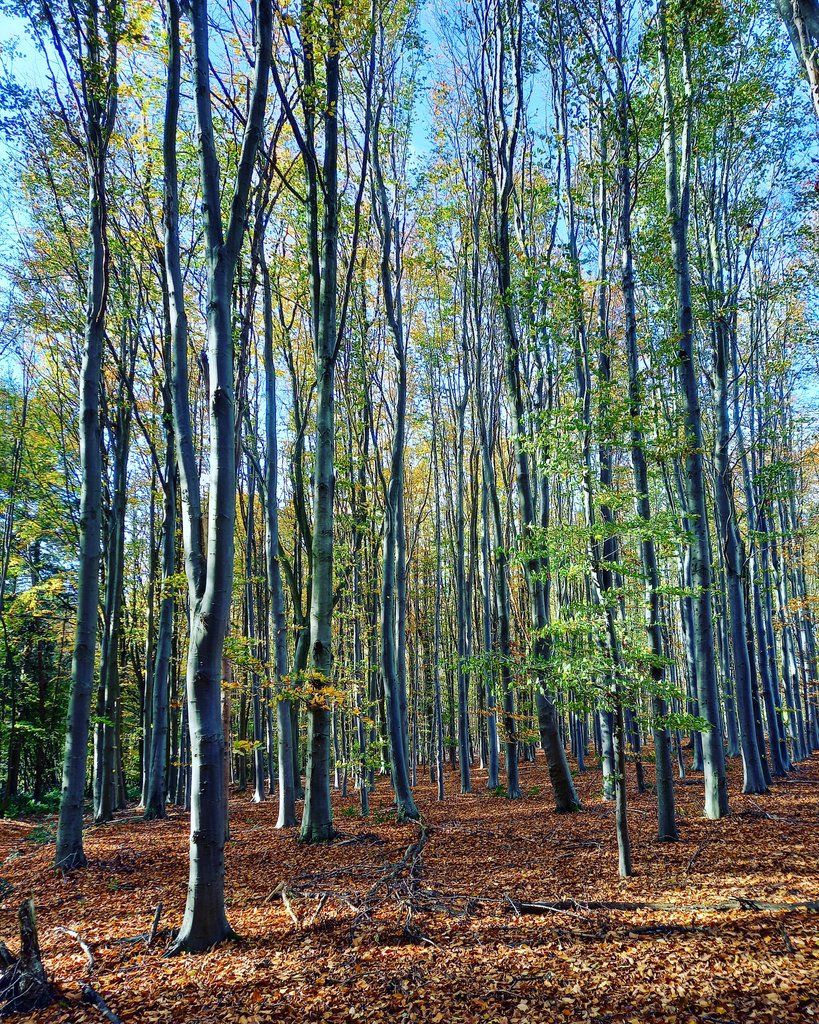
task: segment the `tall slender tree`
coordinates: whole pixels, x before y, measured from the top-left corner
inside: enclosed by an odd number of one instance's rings
[[[228,623],[232,592],[236,488],[232,316],[233,283],[244,233],[250,187],[263,128],[272,55],[272,4],[263,0],[256,7],[253,79],[227,226],[222,221],[220,170],[213,127],[209,56],[209,20],[206,0],[193,0],[190,7],[193,32],[193,64],[205,242],[207,253],[208,316],[207,327],[209,382],[210,469],[207,534],[203,530],[201,500],[189,405],[187,330],[179,239],[178,182],[176,147],[180,86],[179,0],[170,0],[168,46],[169,53],[164,144],[165,178],[165,258],[171,315],[173,352],[172,385],[174,428],[181,487],[183,539],[189,594],[190,637],[187,664],[187,697],[192,753],[190,857],[189,885],[184,920],[173,946],[174,951],[201,951],[232,935],[224,908],[224,857],[226,802],[223,768],[225,739],[223,734],[221,696],[223,645]]]

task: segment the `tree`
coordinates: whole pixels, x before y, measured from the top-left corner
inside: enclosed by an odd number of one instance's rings
[[[728,796],[717,681],[713,633],[711,554],[705,493],[704,444],[695,356],[688,241],[693,99],[691,85],[687,18],[682,14],[680,34],[685,89],[682,128],[682,156],[678,155],[676,110],[671,86],[666,9],[664,3],[661,7],[660,48],[664,114],[665,193],[676,288],[676,313],[680,384],[683,394],[687,448],[685,463],[685,483],[690,529],[693,535],[691,547],[691,577],[698,594],[694,599],[694,638],[696,653],[697,694],[700,713],[709,724],[702,741],[705,779],[705,815],[710,818],[720,818],[728,813]]]
[[[90,255],[86,295],[86,324],[82,360],[79,422],[81,467],[79,554],[76,625],[56,853],[56,863],[65,870],[86,865],[82,836],[88,738],[96,657],[102,506],[100,390],[109,286],[107,157],[117,109],[118,91],[118,49],[123,29],[123,13],[119,3],[90,0],[79,8],[60,9],[48,0],[41,0],[28,14],[42,43],[47,34],[64,72],[80,131],[58,97],[66,131],[85,159],[88,178],[88,235]]]
[[[176,952],[204,950],[232,935],[224,910],[224,857],[226,798],[223,772],[224,744],[221,699],[222,660],[232,592],[236,487],[232,318],[232,288],[244,232],[248,198],[262,134],[272,56],[272,8],[269,0],[262,0],[257,9],[252,86],[227,225],[223,224],[219,167],[211,107],[207,0],[194,0],[191,6],[194,75],[205,242],[207,249],[210,465],[207,535],[203,530],[198,473],[195,458],[189,402],[187,331],[179,244],[176,143],[180,85],[179,1],[169,0],[168,81],[163,152],[165,169],[165,254],[173,355],[171,386],[177,463],[180,477],[185,568],[188,581],[190,634],[187,665],[187,696],[192,756],[189,894],[182,926],[173,947]]]

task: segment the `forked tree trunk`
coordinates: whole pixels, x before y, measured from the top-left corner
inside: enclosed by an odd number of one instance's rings
[[[165,254],[173,332],[173,401],[175,434],[182,495],[182,521],[190,610],[190,637],[187,665],[187,700],[191,741],[191,810],[189,883],[185,914],[173,951],[202,951],[231,935],[224,908],[224,849],[227,806],[223,772],[224,744],[221,716],[222,656],[232,594],[236,480],[231,302],[235,270],[244,232],[248,196],[262,132],[272,52],[272,8],[269,0],[257,4],[254,75],[227,231],[222,223],[220,173],[212,125],[207,0],[194,0],[190,7],[193,26],[193,59],[205,233],[208,255],[208,308],[207,335],[209,367],[210,471],[206,548],[203,539],[201,504],[188,398],[187,335],[179,244],[176,144],[180,83],[179,0],[170,0],[168,88],[164,142],[165,178]]]
[[[397,388],[389,482],[386,487],[381,600],[381,670],[385,688],[392,782],[399,820],[419,818],[419,814],[411,790],[408,766],[407,733],[404,710],[406,705],[406,559],[404,533],[403,503],[407,392],[406,342],[404,335],[401,283],[402,238],[397,234],[398,218],[389,201],[381,167],[380,142],[380,123],[384,102],[383,96],[374,119],[372,150],[374,217],[381,241],[380,274],[385,313],[397,366]]]

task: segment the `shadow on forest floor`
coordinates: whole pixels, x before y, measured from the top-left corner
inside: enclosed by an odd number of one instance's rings
[[[228,918],[242,938],[199,957],[162,959],[168,928],[180,923],[187,883],[187,815],[174,810],[165,822],[141,822],[131,808],[112,824],[86,831],[89,869],[64,876],[53,870],[53,823],[0,822],[0,937],[14,948],[15,910],[30,894],[36,902],[45,965],[61,993],[62,1002],[27,1019],[41,1024],[104,1020],[99,1011],[79,1001],[79,984],[89,979],[82,949],[60,926],[77,931],[94,953],[93,985],[123,1021],[240,1024],[270,1021],[500,1022],[504,1021],[691,1022],[804,1022],[819,1018],[819,912],[752,908],[750,904],[794,904],[819,901],[819,756],[764,796],[741,796],[741,763],[730,764],[732,817],[716,823],[701,818],[702,790],[697,784],[677,787],[681,841],[675,845],[655,841],[654,797],[629,790],[635,876],[619,880],[612,808],[600,799],[598,773],[577,776],[586,811],[570,817],[553,813],[544,760],[520,767],[524,800],[513,803],[485,791],[485,772],[473,772],[473,794],[457,795],[458,777],[447,773],[447,799],[439,805],[427,780],[415,792],[430,831],[422,852],[391,880],[387,877],[419,834],[416,826],[391,820],[389,783],[379,779],[369,820],[356,815],[357,795],[334,799],[339,839],[326,847],[300,847],[292,830],[276,831],[276,800],[255,806],[242,794],[232,796],[227,868]],[[157,945],[116,942],[146,932],[159,901],[165,905]],[[517,913],[520,901],[561,906],[538,916]],[[665,909],[587,908],[588,903],[662,904]],[[744,909],[694,909],[738,899]]]

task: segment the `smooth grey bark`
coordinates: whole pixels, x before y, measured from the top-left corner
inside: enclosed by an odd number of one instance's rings
[[[802,618],[798,606],[794,607],[794,600],[798,598],[797,580],[798,574],[798,554],[795,548],[796,527],[795,516],[795,492],[796,486],[792,463],[788,459],[783,467],[784,485],[777,502],[782,551],[782,577],[787,622],[790,628],[790,644],[794,667],[792,686],[794,697],[793,705],[796,713],[796,726],[802,758],[810,757],[811,749],[809,738],[809,707],[801,689],[805,683],[804,656],[802,645]],[[777,397],[782,426],[781,435],[788,451],[794,452],[792,421],[787,409],[783,385],[780,378]],[[794,512],[793,520],[790,514],[792,507]]]
[[[644,610],[652,663],[650,669],[653,688],[651,695],[652,725],[655,753],[655,783],[658,813],[658,838],[662,841],[676,841],[679,837],[676,821],[670,731],[663,721],[669,711],[662,693],[665,683],[666,652],[662,630],[660,603],[660,578],[656,550],[651,530],[651,510],[645,440],[642,423],[643,407],[643,388],[637,339],[637,325],[631,220],[633,188],[631,177],[631,135],[623,53],[623,28],[621,3],[617,0],[617,34],[618,84],[616,97],[619,138],[621,285],[623,296],[628,383],[632,474],[634,479],[636,512],[641,525],[640,552],[645,587]]]
[[[679,175],[674,101],[671,84],[664,0],[660,7],[660,55],[664,109],[663,141],[664,147],[666,204],[675,277],[677,345],[679,372],[684,401],[684,420],[688,446],[685,462],[685,479],[689,528],[693,535],[691,550],[691,576],[698,593],[693,599],[699,714],[708,722],[709,728],[702,736],[705,794],[705,817],[717,819],[729,813],[727,781],[720,715],[713,633],[711,556],[708,529],[703,458],[704,444],[695,357],[688,242],[692,113],[692,98],[686,17],[682,19],[683,78],[685,87],[682,146],[682,182]]]
[[[723,544],[717,543],[718,563],[714,570],[717,579],[714,591],[714,615],[716,631],[716,642],[718,646],[722,689],[725,732],[727,757],[740,757],[739,723],[736,710],[730,648],[730,615],[728,609],[728,603]],[[719,537],[718,509],[715,501],[715,521]]]
[[[681,635],[686,667],[686,712],[692,715],[698,715],[697,680],[697,655],[694,631],[693,599],[690,593],[692,588],[691,575],[691,544],[686,541],[678,545],[678,579],[681,592],[678,603]],[[678,502],[681,528],[684,536],[690,536],[687,500],[682,471],[676,460],[673,469],[673,485],[668,472],[664,473],[667,496],[672,509]],[[690,734],[693,754],[691,771],[702,771],[702,734],[696,730]]]
[[[594,603],[601,608],[606,624],[606,639],[600,643],[605,649],[609,670],[605,681],[610,707],[601,710],[601,738],[603,742],[604,796],[608,785],[615,802],[615,826],[618,848],[618,871],[624,878],[632,874],[631,844],[628,829],[624,723],[621,676],[622,662],[616,624],[617,600],[614,589],[615,569],[618,553],[614,516],[606,497],[613,484],[612,447],[604,435],[599,446],[600,517],[604,533],[602,544],[596,537],[591,451],[592,424],[591,411],[591,375],[589,365],[589,341],[580,304],[580,265],[573,197],[568,187],[568,220],[569,246],[574,285],[575,309],[575,374],[583,424],[583,483],[584,509],[591,566],[591,586]],[[605,171],[607,152],[605,125],[601,123],[600,139],[602,164],[598,216],[598,266],[597,311],[599,341],[598,370],[600,385],[598,402],[600,420],[605,423],[610,417],[609,389],[611,378],[607,291],[608,217]],[[564,139],[563,154],[568,182],[572,182],[572,171],[567,141],[566,76],[561,22],[560,113]],[[617,2],[615,6],[618,44],[615,56],[622,73],[622,10]],[[621,176],[628,153],[620,152]],[[630,188],[623,201],[623,206],[631,203]],[[606,769],[609,765],[611,770],[607,780]]]
[[[753,404],[751,422],[752,426],[750,438],[753,457],[755,489],[755,503],[759,541],[759,558],[760,585],[764,599],[761,635],[764,639],[764,655],[767,661],[771,688],[770,699],[773,706],[768,712],[769,731],[775,725],[779,759],[786,772],[792,768],[791,754],[789,750],[781,700],[781,691],[776,646],[773,607],[773,587],[767,513],[756,470],[762,470],[762,456],[755,439],[762,437],[761,420],[762,414],[761,401]],[[751,381],[755,382],[758,378],[752,374]]]
[[[430,395],[432,412],[432,452],[435,500],[435,548],[436,552],[433,669],[434,688],[433,707],[434,716],[433,729],[435,744],[435,775],[437,783],[437,800],[444,801],[444,754],[442,708],[442,698],[440,678],[441,616],[442,588],[440,477],[438,447],[438,435],[436,413],[436,382],[433,375]],[[432,756],[430,762],[430,770],[432,773]]]
[[[153,693],[155,642],[155,597],[159,559],[156,541],[156,510],[157,466],[152,462],[148,516],[149,560],[146,599],[147,607],[144,672],[141,687],[141,708],[142,740],[140,747],[141,791],[140,802],[143,807],[147,806],[150,783],[150,769],[153,715]],[[167,310],[166,315],[166,325],[169,329]],[[171,459],[174,454],[171,448]]]
[[[232,322],[231,305],[234,277],[245,228],[249,192],[262,134],[272,53],[272,4],[263,0],[256,7],[255,67],[227,229],[222,221],[220,171],[212,124],[207,0],[192,0],[193,65],[208,279],[207,339],[209,372],[208,390],[210,441],[207,546],[203,537],[200,488],[194,450],[188,393],[187,336],[178,229],[178,184],[176,150],[180,69],[178,0],[170,0],[168,83],[163,151],[165,168],[165,257],[172,325],[174,428],[181,488],[183,538],[190,607],[190,636],[187,664],[187,700],[191,742],[191,810],[189,883],[185,914],[172,951],[200,952],[232,935],[224,908],[224,847],[227,804],[223,770],[225,746],[221,710],[222,655],[232,595],[236,482]]]
[[[515,698],[511,669],[511,621],[508,556],[502,522],[500,503],[490,441],[490,431],[484,406],[483,369],[483,354],[479,331],[477,332],[475,385],[481,447],[482,475],[487,496],[494,556],[493,592],[498,643],[498,671],[503,711],[503,734],[507,798],[520,799],[522,795],[519,782],[518,749]]]
[[[490,16],[492,47],[483,47],[481,55],[481,77],[483,96],[483,119],[487,140],[487,160],[492,199],[492,246],[505,340],[505,376],[510,405],[514,442],[517,494],[523,533],[523,548],[529,547],[537,522],[532,489],[522,382],[520,343],[514,309],[511,263],[510,222],[516,171],[516,157],[523,116],[523,11],[512,4],[492,5]],[[557,810],[563,812],[576,811],[580,805],[559,731],[555,705],[544,689],[540,674],[548,653],[548,641],[545,634],[548,618],[539,556],[532,552],[527,554],[524,565],[529,600],[531,625],[534,635],[533,652],[536,669],[535,697],[541,742],[547,758],[550,779]],[[507,107],[507,94],[510,90],[513,96],[511,112]]]
[[[174,457],[174,440],[169,395],[165,412],[166,448],[163,485],[164,509],[162,550],[163,554],[160,610],[153,671],[152,704],[152,723],[149,752],[148,783],[144,814],[146,820],[165,817],[168,737],[168,727],[172,648],[175,604],[173,582],[176,566],[176,472]]]
[[[406,694],[406,559],[403,507],[407,393],[407,366],[401,282],[403,239],[397,202],[390,202],[384,178],[380,148],[381,119],[388,96],[384,94],[377,105],[373,123],[372,154],[371,158],[374,219],[380,239],[380,279],[386,320],[396,364],[397,376],[396,400],[389,480],[385,488],[385,508],[381,600],[381,669],[385,690],[391,773],[398,820],[417,819],[419,815],[410,787],[405,716]]]
[[[369,432],[365,427],[360,461],[357,473],[351,481],[351,515],[355,525],[353,551],[353,583],[352,592],[355,605],[353,621],[353,661],[354,697],[356,712],[356,731],[358,746],[358,779],[361,813],[365,818],[369,813],[369,781],[367,767],[367,755],[368,739],[365,721],[365,685],[362,677],[364,661],[361,621],[362,608],[359,603],[361,588],[362,551],[366,529],[361,510],[366,502],[366,475]],[[352,450],[352,423],[350,423],[349,444],[349,461],[352,477],[354,469]]]
[[[819,2],[815,0],[775,0],[776,7],[787,29],[796,55],[802,65],[808,79],[812,104],[817,117],[819,117]]]
[[[469,721],[468,714],[469,676],[467,661],[469,654],[469,617],[468,610],[469,594],[467,585],[464,499],[465,486],[464,469],[465,415],[469,392],[467,360],[464,352],[462,363],[464,378],[463,394],[457,404],[457,437],[456,532],[456,605],[457,639],[458,748],[461,793],[471,792],[470,767]]]
[[[117,112],[117,50],[121,25],[118,6],[92,0],[86,5],[82,28],[77,26],[75,43],[80,54],[79,71],[82,99],[78,112],[83,131],[82,141],[76,138],[70,125],[65,126],[85,154],[89,180],[88,211],[89,266],[86,296],[86,327],[82,360],[79,423],[81,478],[76,626],[72,659],[71,682],[55,860],[63,870],[86,866],[82,830],[91,703],[96,658],[102,503],[101,435],[99,402],[109,280],[107,227],[108,201],[106,183],[108,147]],[[48,2],[43,7],[55,47],[64,54],[60,31]]]
[[[617,543],[613,528],[614,522],[611,510],[605,500],[600,503],[601,520],[605,525],[605,540],[597,540],[592,457],[592,394],[588,332],[581,304],[581,273],[573,192],[570,186],[566,191],[566,213],[569,255],[572,278],[573,358],[575,379],[582,431],[582,483],[583,513],[588,536],[587,544],[591,571],[586,582],[586,600],[601,608],[606,626],[604,637],[599,640],[610,667],[605,683],[609,706],[600,707],[598,714],[604,800],[615,799],[619,858],[621,867],[630,867],[628,835],[625,825],[626,779],[617,766],[624,760],[622,725],[620,682],[621,663],[616,625],[616,600],[613,596],[614,575],[613,567],[617,560]],[[596,290],[596,309],[599,344],[598,370],[601,380],[599,407],[601,420],[609,416],[610,348],[607,293],[608,215],[605,177],[601,173],[598,218],[598,286]],[[561,159],[567,182],[572,182],[574,175],[568,140],[568,88],[562,18],[558,16],[557,23],[560,60],[555,76],[556,108],[562,143]],[[612,453],[610,444],[604,439],[599,445],[600,485],[602,491],[609,490],[612,482]],[[601,163],[604,167],[608,159],[605,125],[600,122]]]
[[[804,533],[797,508],[797,486],[804,491],[804,483],[800,480],[798,484],[795,467],[792,463],[787,466],[788,488],[788,498],[783,507],[789,533],[792,539],[792,592],[796,603],[794,613],[796,621],[795,625],[802,671],[802,694],[805,722],[805,736],[809,752],[819,746],[819,725],[817,721],[817,667],[814,625],[811,616],[805,574],[806,551]],[[794,450],[791,418],[791,429],[789,433],[789,449]]]
[[[723,602],[723,630],[730,629],[734,672],[732,689],[736,696],[735,706],[739,725],[739,739],[743,763],[743,793],[761,793],[767,791],[761,755],[756,738],[752,669],[747,639],[746,609],[743,583],[744,561],[736,515],[732,463],[730,454],[731,430],[729,411],[729,375],[730,371],[736,284],[729,264],[727,283],[720,244],[721,221],[720,211],[726,202],[727,164],[717,184],[715,180],[705,206],[707,268],[709,287],[709,303],[714,354],[714,398],[716,418],[714,457],[715,463],[714,500],[717,529],[725,575],[725,598]],[[734,711],[726,696],[726,716],[729,722]]]
[[[246,577],[245,592],[247,635],[252,651],[256,654],[258,641],[256,622],[256,608],[254,580],[254,545],[253,540],[255,529],[255,491],[256,475],[251,466],[248,466],[248,486],[245,547],[245,565]],[[254,786],[252,799],[254,803],[263,802],[266,798],[264,754],[264,738],[261,699],[261,685],[258,672],[251,666],[251,710],[253,725],[253,750]]]
[[[770,543],[772,574],[775,587],[774,592],[774,604],[778,620],[781,640],[782,674],[787,704],[787,729],[791,742],[794,762],[804,760],[808,755],[801,713],[798,673],[792,625],[788,617],[789,589],[784,554],[775,538]],[[779,520],[780,534],[784,534],[781,521],[781,503],[774,499],[775,513]]]
[[[302,157],[306,177],[310,290],[316,385],[315,435],[309,646],[309,678],[316,695],[307,701],[308,719],[306,787],[300,839],[305,842],[326,842],[334,836],[329,774],[330,754],[330,709],[321,690],[332,682],[333,542],[335,394],[335,374],[338,345],[337,318],[338,227],[338,127],[340,80],[340,0],[330,0],[325,6],[328,37],[323,41],[324,65],[321,85],[317,82],[315,36],[318,19],[314,0],[306,0],[300,11],[303,126],[298,124],[290,95],[273,68],[276,87]],[[321,153],[317,145],[315,129],[319,106],[324,130]]]
[[[489,556],[490,538],[489,505],[487,482],[484,478],[481,485],[482,505],[481,565],[483,641],[483,651],[486,662],[484,669],[484,678],[487,721],[487,789],[494,790],[499,785],[498,740],[495,687],[495,674],[492,658],[493,645],[492,638],[492,585]]]
[[[136,348],[133,343],[127,355],[127,327],[122,330],[118,369],[120,378],[115,407],[112,411],[109,402],[104,403],[108,431],[113,443],[113,460],[106,526],[105,591],[96,719],[94,733],[94,822],[99,823],[107,822],[124,802],[120,784],[120,656],[125,560],[125,522],[127,510],[127,484],[132,415],[129,398],[133,388]]]
[[[324,54],[323,83],[319,91],[315,62],[314,36],[317,21],[314,0],[304,0],[301,11],[303,127],[297,122],[291,100],[273,65],[274,81],[302,157],[306,180],[310,287],[316,385],[315,439],[313,483],[313,523],[310,562],[311,582],[309,587],[310,617],[307,654],[311,681],[318,689],[332,681],[333,543],[335,394],[335,368],[356,260],[363,193],[367,178],[372,90],[375,73],[374,30],[369,51],[368,69],[364,72],[365,96],[361,174],[353,208],[353,229],[348,252],[348,266],[339,314],[337,298],[339,213],[338,176],[338,146],[341,40],[338,35],[342,17],[340,0],[330,0],[322,7],[328,28],[322,47]],[[317,701],[308,701],[307,769],[304,808],[299,839],[305,842],[326,842],[334,836],[329,780],[329,733],[330,713],[319,693]],[[324,130],[321,149],[317,145],[315,128],[320,90],[322,94],[320,110]],[[369,13],[374,26],[376,14],[374,0]]]
[[[467,665],[470,652],[470,617],[469,600],[471,577],[467,575],[466,565],[465,493],[464,451],[465,441],[465,420],[470,390],[467,344],[467,313],[464,309],[462,321],[462,339],[460,365],[462,377],[461,392],[452,398],[457,427],[456,432],[455,561],[455,577],[457,669],[457,743],[461,793],[471,792],[469,721],[468,715],[469,673]],[[464,269],[464,297],[466,293],[467,268],[465,264]]]
[[[21,413],[12,452],[10,478],[5,505],[2,544],[2,556],[0,560],[0,624],[4,639],[7,680],[4,687],[7,691],[0,699],[0,715],[6,716],[6,696],[8,700],[8,743],[6,757],[6,776],[4,794],[6,799],[18,795],[20,763],[22,753],[20,736],[17,727],[18,695],[18,670],[8,636],[5,615],[5,595],[15,536],[14,525],[18,490],[20,481],[26,437],[26,425],[30,393],[30,383],[26,378],[23,389]],[[35,791],[38,795],[41,791],[41,775],[42,745],[38,745]]]
[[[602,608],[605,617],[608,639],[606,652],[611,668],[605,687],[619,705],[619,685],[615,676],[620,670],[613,595],[613,574],[618,555],[613,513],[605,497],[613,485],[613,456],[610,438],[604,431],[598,446],[599,480],[601,496],[598,506],[605,539],[598,541],[593,486],[592,453],[592,376],[590,368],[588,336],[580,303],[580,269],[574,201],[569,188],[567,197],[569,246],[574,283],[575,377],[579,402],[582,410],[583,493],[585,521],[589,536],[588,546],[593,579],[589,599]],[[598,255],[596,302],[598,345],[598,419],[603,423],[610,421],[611,347],[608,326],[608,200],[606,182],[608,147],[602,87],[599,96],[600,117],[599,138],[601,167],[597,215]],[[615,754],[618,719],[613,709],[604,707],[599,710],[602,755],[603,799],[615,801],[618,787],[625,784],[625,778],[619,778]],[[568,146],[566,104],[566,75],[561,38],[560,111],[567,182],[572,180],[572,166]],[[620,165],[626,157],[620,154]]]
[[[728,409],[728,342],[726,325],[719,320],[714,326],[716,351],[714,364],[716,385],[715,400],[717,419],[715,447],[715,502],[720,541],[722,545],[726,576],[727,608],[729,615],[740,742],[743,765],[743,793],[762,793],[767,791],[756,735],[749,653],[746,637],[746,612],[742,580],[743,571],[733,494],[733,477],[729,453],[730,429]]]
[[[269,597],[269,629],[274,653],[277,737],[278,741],[278,769],[279,809],[276,828],[287,828],[296,826],[295,788],[291,702],[282,695],[283,682],[288,672],[287,630],[284,593],[281,570],[278,507],[278,444],[276,374],[273,350],[273,300],[269,270],[262,254],[260,261],[263,288],[266,452],[265,464],[266,568]]]

